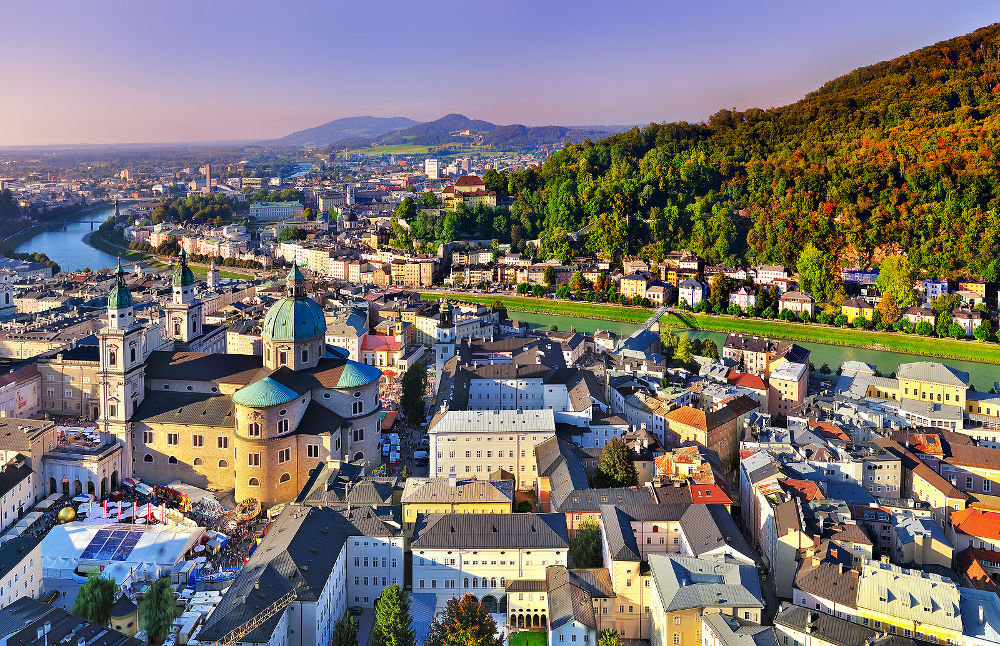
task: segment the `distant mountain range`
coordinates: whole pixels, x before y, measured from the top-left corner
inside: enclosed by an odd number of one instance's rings
[[[375,145],[411,144],[424,146],[475,143],[501,150],[527,149],[544,145],[581,142],[588,138],[596,139],[627,130],[632,126],[625,125],[595,126],[576,127],[572,126],[550,126],[530,127],[519,124],[501,125],[469,118],[464,115],[452,113],[433,121],[421,123],[405,118],[348,117],[290,134],[284,137],[262,143],[269,146],[281,147],[286,146],[296,147],[305,145],[326,146],[336,149],[365,147]]]
[[[301,146],[310,144],[321,145],[327,145],[336,141],[353,138],[373,138],[395,131],[417,125],[419,122],[403,117],[386,117],[358,116],[338,119],[318,126],[294,132],[278,139],[272,140],[265,143],[275,146]]]

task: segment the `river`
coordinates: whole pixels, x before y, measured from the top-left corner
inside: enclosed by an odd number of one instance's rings
[[[65,226],[46,230],[20,244],[14,251],[21,252],[42,252],[59,264],[63,271],[75,271],[88,267],[94,271],[117,264],[117,257],[86,244],[82,238],[94,231],[110,216],[114,214],[114,207],[110,206],[105,209],[90,211],[82,215],[68,217]]]
[[[818,368],[825,362],[835,371],[842,362],[851,360],[862,361],[875,366],[878,370],[887,375],[896,371],[899,364],[915,361],[937,361],[970,374],[970,381],[977,390],[988,391],[1000,377],[1000,365],[938,358],[902,353],[797,341],[798,344],[810,350],[812,363]],[[511,311],[509,315],[512,319],[525,322],[532,328],[547,328],[551,325],[557,325],[559,329],[565,331],[575,327],[576,331],[591,333],[599,329],[612,331],[620,336],[629,335],[640,327],[636,324],[565,316]],[[727,334],[722,332],[690,330],[686,334],[699,339],[712,338],[721,349]]]

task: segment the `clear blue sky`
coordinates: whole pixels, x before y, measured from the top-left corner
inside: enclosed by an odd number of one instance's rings
[[[0,105],[0,146],[28,144],[227,140],[275,137],[341,117],[368,114],[430,120],[452,111],[499,123],[552,124],[647,123],[651,121],[702,120],[720,107],[780,106],[859,66],[887,59],[997,21],[1000,6],[987,0],[733,1],[622,0],[610,2],[535,0],[450,1],[240,0],[56,0],[5,3],[0,48],[3,90]]]

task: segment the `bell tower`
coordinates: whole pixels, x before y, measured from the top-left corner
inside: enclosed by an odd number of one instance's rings
[[[166,318],[166,337],[175,341],[186,343],[202,335],[202,318],[203,304],[195,296],[195,280],[193,272],[187,265],[186,252],[181,250],[179,261],[174,267],[172,282],[171,302],[165,306]]]
[[[456,354],[456,333],[454,325],[452,308],[447,299],[443,299],[439,308],[439,321],[437,327],[435,346],[435,394],[437,391],[444,364]]]
[[[133,299],[125,281],[125,275],[119,260],[114,286],[108,296],[106,325],[98,333],[100,355],[98,420],[101,431],[115,435],[123,445],[125,455],[124,464],[131,465],[131,442],[127,435],[127,423],[143,400],[145,392],[145,357],[142,326],[135,321],[133,307]]]

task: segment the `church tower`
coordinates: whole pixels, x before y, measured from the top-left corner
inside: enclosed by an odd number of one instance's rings
[[[172,282],[172,293],[170,303],[165,306],[167,321],[166,336],[174,341],[186,343],[202,335],[202,314],[203,306],[200,300],[195,298],[195,279],[193,273],[187,264],[186,252],[182,249],[179,261],[174,267]]]
[[[207,286],[209,290],[214,290],[218,288],[219,284],[219,271],[216,267],[215,262],[213,259],[207,276]]]
[[[444,364],[456,354],[456,333],[454,325],[452,308],[448,300],[444,299],[439,308],[439,319],[435,344],[435,393],[437,392]]]
[[[114,434],[122,442],[125,453],[124,463],[130,465],[131,443],[126,436],[126,424],[142,401],[145,393],[144,353],[142,345],[142,326],[137,324],[134,316],[132,296],[125,282],[125,275],[119,260],[115,284],[108,296],[106,325],[98,334],[100,354],[99,391],[100,403],[98,413],[99,427],[102,432]]]
[[[307,297],[304,277],[295,263],[286,278],[286,292],[284,298],[272,305],[264,317],[261,334],[264,366],[270,369],[285,367],[295,370],[314,368],[325,354],[325,334],[327,329],[324,312],[316,302]]]

